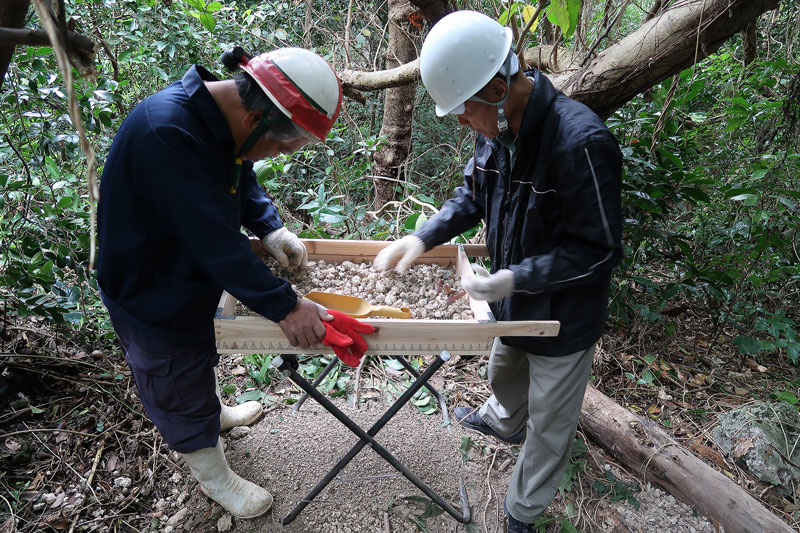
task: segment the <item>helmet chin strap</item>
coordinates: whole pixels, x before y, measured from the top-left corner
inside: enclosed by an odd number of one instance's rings
[[[499,135],[496,140],[510,150],[512,165],[514,160],[515,142],[515,138],[510,130],[508,126],[508,122],[505,115],[504,105],[510,93],[511,61],[514,53],[512,49],[507,56],[504,63],[506,87],[507,87],[506,93],[502,99],[496,104],[498,108],[498,125]]]
[[[505,71],[506,93],[498,102],[490,102],[479,97],[474,96],[470,99],[498,107],[498,119],[497,123],[499,134],[495,139],[511,151],[511,159],[514,160],[515,142],[515,138],[509,128],[507,119],[505,115],[504,105],[510,93],[511,64],[513,59],[513,48],[507,56],[503,66]]]
[[[271,123],[267,117],[269,112],[273,106],[271,101],[263,110],[262,118],[255,128],[247,138],[243,144],[239,152],[235,157],[234,165],[234,172],[231,186],[229,189],[230,194],[235,194],[239,186],[243,161],[242,158],[256,143],[264,134],[268,130]]]

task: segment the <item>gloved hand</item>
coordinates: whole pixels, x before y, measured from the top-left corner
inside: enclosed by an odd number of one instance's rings
[[[394,267],[397,271],[402,272],[406,270],[425,250],[425,246],[422,240],[413,235],[409,235],[399,240],[392,243],[378,253],[373,262],[377,270],[384,271],[388,270]]]
[[[329,322],[323,322],[326,332],[322,342],[325,345],[333,348],[335,353],[341,360],[345,360],[341,355],[342,353],[346,359],[348,357],[347,348],[353,345],[353,339],[338,330]]]
[[[288,231],[284,226],[267,234],[262,241],[268,252],[277,259],[281,266],[285,267],[292,266],[305,266],[308,258],[307,251],[305,246],[296,235]]]
[[[468,276],[462,278],[462,285],[465,291],[473,298],[477,300],[484,300],[488,302],[493,302],[504,298],[512,294],[514,287],[514,275],[512,271],[507,269],[498,270],[495,274],[490,274],[483,266],[476,264],[472,264],[472,269],[477,275],[476,277]]]
[[[333,348],[335,353],[341,361],[352,367],[357,367],[368,346],[361,334],[369,334],[377,331],[372,325],[359,321],[346,314],[333,310],[327,310],[335,318],[330,322],[324,322],[327,332],[323,343]],[[349,343],[341,337],[348,339]]]

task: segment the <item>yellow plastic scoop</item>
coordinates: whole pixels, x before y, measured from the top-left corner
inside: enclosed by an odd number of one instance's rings
[[[384,316],[394,318],[409,319],[411,315],[410,309],[405,307],[400,308],[385,306],[374,305],[361,298],[345,295],[316,291],[311,291],[304,297],[319,304],[328,309],[337,310],[353,317],[360,318],[371,316]]]

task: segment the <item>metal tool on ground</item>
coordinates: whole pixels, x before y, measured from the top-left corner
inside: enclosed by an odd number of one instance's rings
[[[459,522],[465,524],[471,521],[471,512],[463,479],[460,480],[459,491],[462,508],[460,512],[427,485],[375,440],[375,436],[388,422],[413,396],[451,356],[449,352],[443,350],[440,354],[396,401],[389,408],[369,430],[365,431],[339,409],[307,380],[298,373],[291,363],[291,357],[278,356],[270,363],[296,384],[360,438],[360,439],[296,506],[281,522],[284,526],[290,524],[302,511],[339,473],[367,444],[391,465],[429,497],[435,503]]]
[[[311,291],[304,297],[327,308],[342,312],[356,318],[361,318],[371,316],[384,316],[392,318],[408,319],[412,317],[410,309],[405,307],[399,308],[380,305],[375,305],[361,298],[347,295],[317,291]]]

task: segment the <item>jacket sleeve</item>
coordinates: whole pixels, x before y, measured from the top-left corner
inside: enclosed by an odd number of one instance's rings
[[[144,182],[145,189],[150,191],[152,205],[159,219],[166,221],[164,231],[173,232],[182,249],[213,282],[234,296],[246,306],[273,321],[278,323],[296,306],[297,297],[288,281],[274,276],[267,266],[250,250],[249,240],[232,222],[235,216],[234,208],[239,199],[232,196],[203,164],[203,158],[188,156],[204,152],[189,135],[180,131],[170,130],[149,137],[142,147],[137,162],[137,174]],[[160,153],[160,158],[142,155]],[[241,193],[251,194],[249,190]]]
[[[413,233],[425,243],[426,250],[429,250],[435,246],[447,242],[457,235],[474,227],[481,221],[483,213],[482,201],[483,197],[480,190],[482,184],[477,181],[473,182],[473,177],[475,173],[474,168],[474,157],[464,167],[464,184],[457,188],[453,197],[445,202],[439,212],[435,215],[418,230]],[[475,188],[473,193],[473,183]]]
[[[280,228],[283,224],[277,209],[272,201],[259,184],[254,171],[250,169],[246,177],[246,184],[245,188],[242,192],[242,225],[252,232],[261,240],[267,234]]]
[[[620,198],[621,154],[615,140],[600,137],[592,140],[576,150],[556,155],[552,166],[558,174],[556,180],[563,230],[559,240],[554,243],[549,253],[525,258],[519,263],[508,267],[514,272],[515,292],[537,293],[554,291],[591,281],[600,273],[604,275],[620,262],[622,256],[621,235],[621,203]]]

